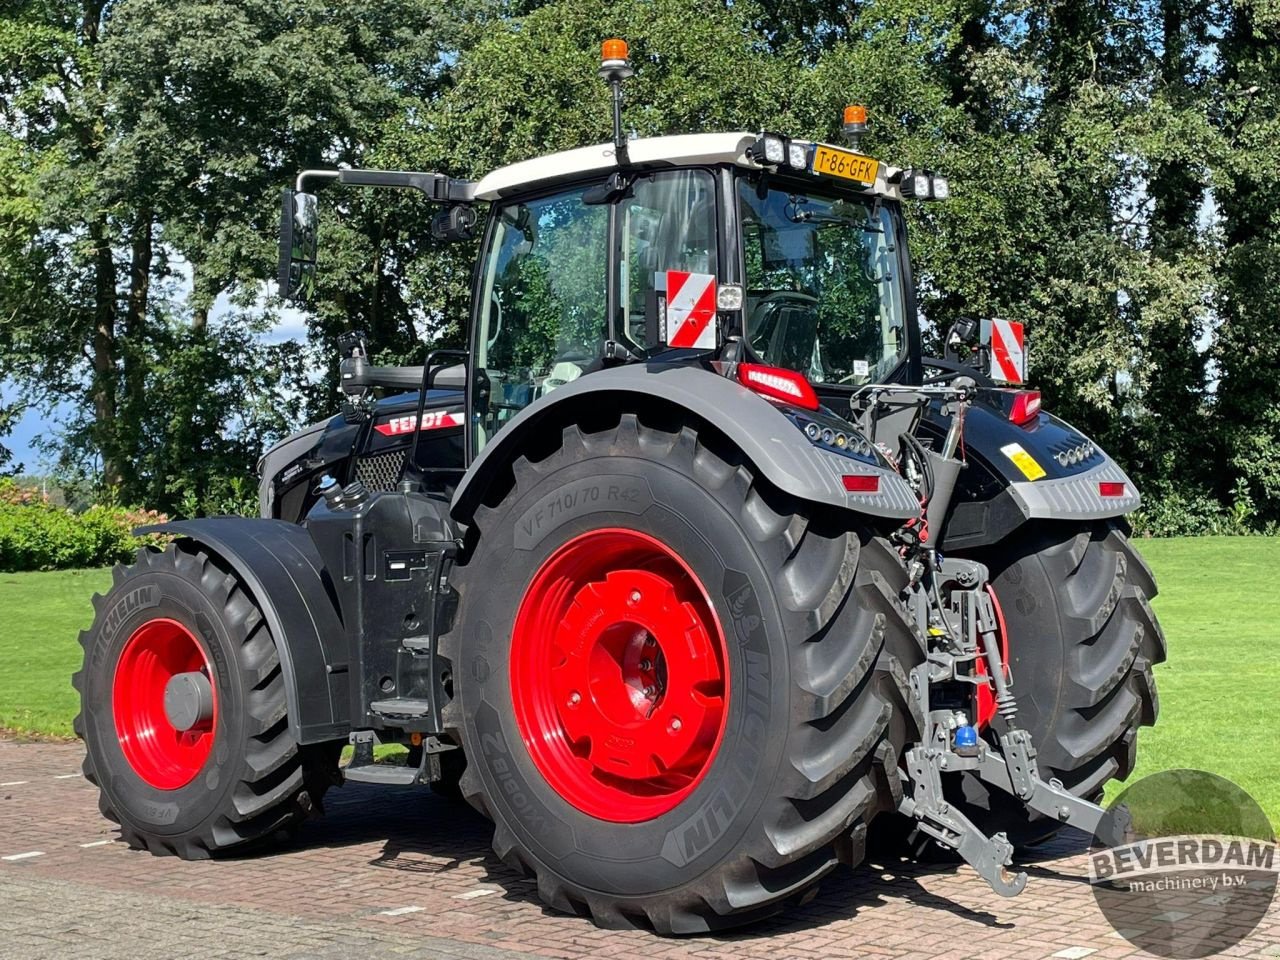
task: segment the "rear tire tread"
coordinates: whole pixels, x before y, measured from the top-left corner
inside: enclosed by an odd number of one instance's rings
[[[615,429],[585,435],[576,425],[564,429],[560,448],[542,461],[513,464],[515,486],[506,496],[518,498],[529,476],[545,476],[579,452],[648,456],[685,473],[732,508],[767,568],[772,565],[779,602],[806,619],[809,635],[788,650],[793,688],[790,756],[778,769],[775,795],[767,800],[739,854],[673,891],[617,902],[592,891],[578,890],[525,856],[514,833],[499,825],[493,847],[502,861],[535,873],[541,898],[553,908],[572,913],[587,909],[597,926],[651,929],[664,934],[702,933],[762,918],[813,892],[816,883],[840,863],[860,859],[868,822],[902,796],[897,756],[920,728],[905,685],[907,670],[923,659],[923,651],[893,590],[890,578],[905,577],[895,553],[869,531],[850,531],[847,518],[815,517],[756,478],[748,465],[714,448],[688,426],[670,434],[640,424],[634,415],[625,414]],[[461,777],[460,792],[480,812],[491,817],[479,772],[472,764]],[[462,721],[455,701],[445,712],[446,725],[460,742]],[[498,507],[480,509],[476,518],[482,538]],[[445,635],[446,654],[459,663],[456,635]],[[465,566],[456,579],[460,595],[467,591]]]

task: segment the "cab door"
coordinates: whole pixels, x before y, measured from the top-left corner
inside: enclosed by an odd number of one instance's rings
[[[600,180],[536,196],[496,203],[492,209],[477,284],[476,320],[472,331],[473,380],[470,397],[474,457],[520,410],[564,384],[603,367],[607,343],[615,341],[623,348],[612,355],[643,357],[663,349],[666,285],[670,272],[719,278],[716,183],[712,172],[700,168],[634,174],[620,193],[601,202]]]

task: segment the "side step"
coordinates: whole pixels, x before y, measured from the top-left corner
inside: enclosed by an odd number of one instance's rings
[[[340,770],[345,781],[408,786],[431,783],[441,779],[440,753],[457,747],[440,743],[436,737],[424,738],[420,761],[412,765],[386,764],[375,763],[373,749],[375,740],[373,730],[362,730],[351,733],[350,739],[353,749],[352,761]],[[390,700],[381,703],[426,704],[426,701]]]
[[[393,698],[383,700],[371,701],[370,706],[371,712],[387,717],[416,718],[427,716],[430,712],[431,706],[430,701],[423,699]]]
[[[385,785],[414,785],[421,782],[419,776],[420,772],[418,768],[404,765],[371,763],[356,765],[354,762],[343,769],[344,779],[348,781],[380,784]]]

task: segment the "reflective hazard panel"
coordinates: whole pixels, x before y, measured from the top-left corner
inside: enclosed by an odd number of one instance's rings
[[[663,340],[670,346],[710,350],[717,345],[716,296],[716,284],[714,275],[671,270],[666,272],[666,311]]]
[[[1026,376],[1026,356],[1024,346],[1024,329],[1022,323],[1000,320],[982,320],[982,341],[990,347],[991,355],[990,376],[994,379],[1008,383],[1023,383]]]

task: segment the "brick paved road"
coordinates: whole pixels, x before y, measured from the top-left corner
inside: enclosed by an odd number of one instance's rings
[[[307,824],[295,846],[271,855],[229,861],[190,863],[128,851],[96,810],[96,790],[79,777],[80,745],[17,744],[0,740],[0,958],[165,958],[266,957],[376,960],[404,956],[506,960],[533,956],[570,958],[602,956],[662,960],[767,957],[771,960],[840,957],[897,957],[921,960],[1028,958],[1123,958],[1142,955],[1115,936],[1095,906],[1084,877],[1079,841],[1061,840],[1031,870],[1029,889],[1013,901],[992,897],[968,868],[870,867],[833,876],[811,904],[791,916],[730,936],[676,940],[597,930],[585,921],[543,912],[530,882],[514,875],[489,854],[487,823],[426,791],[353,785],[330,794],[327,817]],[[1228,956],[1280,958],[1280,907],[1276,906],[1251,938]]]

